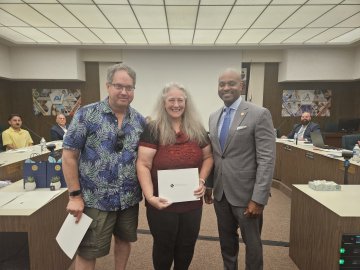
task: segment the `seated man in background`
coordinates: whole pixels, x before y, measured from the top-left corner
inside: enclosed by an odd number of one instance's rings
[[[289,136],[282,136],[282,138],[285,138],[294,139],[295,135],[296,133],[297,135],[297,139],[301,141],[307,141],[311,142],[311,140],[310,133],[316,130],[320,130],[320,126],[317,123],[311,122],[311,116],[309,112],[303,112],[301,116],[301,123],[294,125],[293,130],[287,135]]]
[[[50,135],[52,141],[59,140],[63,140],[63,138],[65,134],[67,131],[68,125],[66,125],[66,119],[65,115],[60,113],[56,117],[56,123],[58,124],[53,125],[50,132],[51,137]]]
[[[18,114],[11,114],[8,119],[8,122],[10,126],[9,128],[2,132],[2,136],[3,144],[6,148],[6,150],[16,149],[25,147],[33,145],[33,141],[28,131],[26,130],[21,129],[22,121],[21,116]]]

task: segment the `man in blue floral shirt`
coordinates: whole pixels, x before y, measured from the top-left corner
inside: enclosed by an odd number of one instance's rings
[[[78,111],[72,120],[64,139],[63,146],[63,170],[69,193],[69,202],[66,210],[76,218],[77,223],[80,219],[83,212],[94,219],[79,248],[75,264],[75,269],[95,269],[96,258],[109,254],[112,235],[114,235],[115,269],[125,269],[132,243],[138,239],[136,234],[138,221],[139,202],[142,198],[141,189],[137,178],[135,165],[137,156],[138,142],[145,124],[144,117],[129,105],[133,101],[136,78],[136,73],[129,67],[123,64],[117,64],[108,68],[106,88],[107,86],[108,96],[105,100],[85,106]]]

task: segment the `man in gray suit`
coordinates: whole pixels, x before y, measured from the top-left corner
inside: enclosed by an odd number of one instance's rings
[[[227,69],[220,75],[218,83],[218,95],[224,102],[225,106],[211,114],[209,121],[209,135],[212,143],[215,166],[212,178],[208,179],[209,185],[213,187],[214,201],[211,197],[212,190],[208,189],[205,198],[206,203],[214,202],[214,207],[216,211],[224,269],[231,270],[238,268],[239,236],[237,230],[240,226],[241,235],[246,247],[246,270],[263,269],[262,245],[260,236],[262,223],[262,213],[269,197],[275,161],[275,134],[270,112],[266,109],[247,102],[241,98],[241,73],[234,69]]]

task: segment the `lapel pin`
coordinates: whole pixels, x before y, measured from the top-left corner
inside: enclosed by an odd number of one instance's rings
[[[243,112],[239,115],[243,116],[244,114],[244,112]]]

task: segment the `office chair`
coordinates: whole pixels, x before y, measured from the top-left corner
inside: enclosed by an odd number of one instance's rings
[[[346,135],[342,136],[342,148],[345,149],[349,150],[353,150],[355,143],[360,140],[360,133],[358,134],[354,134]]]

